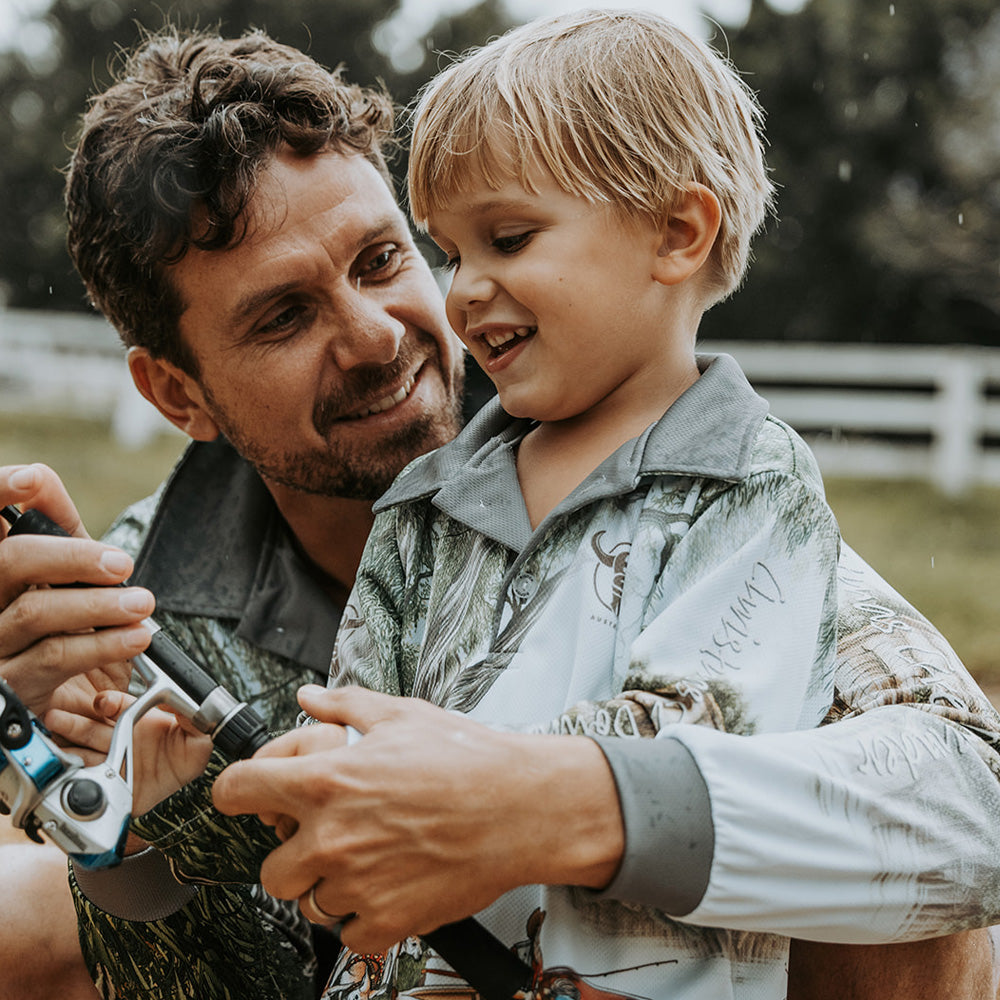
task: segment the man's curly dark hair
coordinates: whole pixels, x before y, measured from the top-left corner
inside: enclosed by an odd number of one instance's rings
[[[198,375],[196,362],[177,333],[182,304],[167,278],[166,266],[181,259],[191,246],[210,251],[235,246],[246,236],[246,209],[261,171],[279,149],[286,146],[305,156],[327,149],[366,156],[392,187],[385,158],[392,131],[392,105],[386,94],[344,82],[340,69],[329,71],[298,50],[278,43],[257,29],[237,39],[224,39],[206,31],[186,33],[170,27],[150,36],[124,58],[115,83],[91,100],[68,171],[65,191],[69,250],[94,305],[113,323],[126,345],[143,347],[192,375]]]

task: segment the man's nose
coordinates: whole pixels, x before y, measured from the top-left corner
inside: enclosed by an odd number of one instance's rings
[[[394,361],[398,355],[400,344],[406,332],[406,325],[395,316],[387,304],[360,295],[341,316],[335,332],[331,337],[330,350],[338,367],[345,371],[360,365],[385,365]]]

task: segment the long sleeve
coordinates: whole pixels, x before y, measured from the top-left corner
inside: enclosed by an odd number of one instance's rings
[[[995,922],[1000,916],[1000,884],[996,860],[1000,855],[1000,719],[939,632],[845,545],[839,567],[838,651],[834,702],[820,729],[738,737],[697,727],[678,727],[641,747],[614,740],[600,741],[616,777],[625,815],[646,820],[629,823],[625,863],[603,895],[662,907],[686,922],[842,942],[874,943],[939,935]],[[649,802],[670,803],[672,799],[687,804],[680,819],[669,810],[650,811]]]

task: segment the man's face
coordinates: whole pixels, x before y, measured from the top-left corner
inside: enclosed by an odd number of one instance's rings
[[[409,460],[450,440],[458,431],[461,389],[461,346],[449,330],[438,288],[387,186],[373,166],[360,156],[327,152],[302,158],[283,151],[264,170],[248,210],[249,236],[237,247],[222,251],[190,250],[169,272],[184,307],[178,327],[199,365],[196,387],[203,410],[266,480],[290,489],[322,495],[374,500]]]

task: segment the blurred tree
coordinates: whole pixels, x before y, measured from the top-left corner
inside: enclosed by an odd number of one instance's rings
[[[142,0],[53,0],[45,16],[27,28],[16,51],[0,52],[0,149],[0,189],[5,199],[0,246],[0,304],[23,308],[86,309],[83,290],[65,251],[62,203],[62,176],[88,96],[110,83],[116,53],[137,43],[142,29],[157,30],[168,20],[182,27],[218,28],[223,35],[236,35],[250,27],[263,28],[278,40],[304,50],[325,66],[345,65],[348,78],[368,86],[383,82],[398,103],[406,103],[436,68],[435,52],[464,48],[510,26],[499,0],[485,0],[459,16],[439,20],[423,39],[410,39],[409,65],[400,70],[375,43],[380,30],[398,11],[400,0],[284,0],[280,5],[270,0]],[[406,165],[401,156],[393,166],[398,179]]]
[[[755,0],[747,24],[717,39],[759,92],[768,116],[769,158],[779,190],[778,215],[759,241],[747,285],[733,298],[710,312],[702,325],[705,336],[790,339],[1000,344],[1000,12],[992,0],[814,0],[795,14],[780,14],[761,0]],[[478,44],[510,24],[502,0],[486,0],[461,15],[440,20],[424,35],[396,17],[401,0],[170,0],[52,0],[49,13],[23,35],[20,51],[0,54],[0,188],[6,200],[0,244],[0,299],[20,307],[85,308],[82,291],[63,248],[61,175],[87,95],[107,84],[115,48],[134,44],[142,27],[156,29],[168,15],[176,24],[220,27],[228,35],[258,25],[330,66],[345,63],[349,77],[365,84],[383,81],[398,102],[406,104],[439,64],[439,54]],[[398,178],[406,168],[402,153],[393,167]]]
[[[729,51],[766,108],[770,166],[779,189],[778,216],[759,241],[747,284],[735,297],[709,313],[702,326],[706,336],[772,339],[1000,344],[1000,13],[994,0],[814,0],[797,13],[783,16],[757,0],[746,25],[728,34]]]

